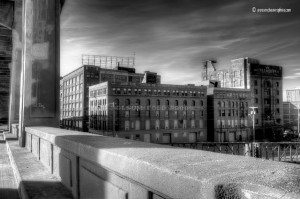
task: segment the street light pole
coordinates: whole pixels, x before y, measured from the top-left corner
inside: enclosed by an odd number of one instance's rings
[[[299,103],[297,107],[298,107],[297,111],[298,111],[297,117],[298,115],[298,137],[300,137],[300,132],[299,134],[300,130],[299,132],[299,125],[300,127],[299,122],[299,109],[300,105]]]
[[[256,111],[255,113],[255,108],[259,108],[257,107],[248,107],[253,110],[251,111],[250,116],[252,117],[253,123],[253,142],[255,142],[255,117]]]

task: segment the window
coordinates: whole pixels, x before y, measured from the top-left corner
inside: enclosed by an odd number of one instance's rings
[[[203,106],[204,104],[204,103],[201,99],[200,101],[200,106]]]
[[[160,106],[160,100],[157,100],[156,103],[157,106]]]
[[[257,105],[258,102],[258,98],[255,98],[255,102]]]
[[[187,128],[187,120],[183,120],[183,127],[184,129]]]
[[[178,100],[175,100],[175,106],[178,106]]]
[[[195,100],[192,101],[192,106],[195,106]]]
[[[129,118],[130,114],[129,110],[128,110],[126,111],[125,112],[125,117],[128,118]]]
[[[161,121],[157,120],[155,122],[155,128],[157,131],[160,127],[160,122]]]
[[[258,84],[257,80],[254,80],[254,86],[257,86]]]
[[[165,129],[169,129],[169,120],[165,120]]]
[[[125,106],[130,106],[130,99],[126,99],[125,102]]]
[[[256,89],[254,89],[254,94],[258,94],[258,90]]]
[[[156,117],[159,117],[160,115],[160,111],[157,110],[156,113]]]

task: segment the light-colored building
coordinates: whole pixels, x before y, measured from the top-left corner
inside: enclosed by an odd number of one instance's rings
[[[300,125],[299,117],[300,115],[299,111],[300,107],[300,88],[296,88],[294,89],[290,89],[286,91],[287,97],[287,102],[284,102],[284,124],[285,128],[290,129],[297,132]]]
[[[148,84],[146,83],[129,83],[131,82],[121,83],[105,82],[90,87],[89,91],[90,95],[89,101],[90,123],[90,132],[99,134],[110,135],[114,134],[120,137],[150,142],[165,143],[207,141],[207,136],[206,115],[207,111],[206,94],[207,88],[203,86],[187,85]]]

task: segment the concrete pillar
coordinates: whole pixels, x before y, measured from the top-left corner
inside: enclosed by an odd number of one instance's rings
[[[23,44],[23,53],[21,77],[19,123],[19,136],[20,146],[25,147],[25,132],[24,130],[26,126],[46,126],[59,127],[59,87],[60,79],[59,52],[60,16],[60,0],[23,0]]]
[[[12,132],[12,124],[14,123],[18,123],[19,119],[19,114],[20,92],[20,80],[22,60],[22,0],[15,0],[14,11],[14,23],[12,27],[12,65],[11,69],[10,88],[10,94],[9,115],[9,131]]]

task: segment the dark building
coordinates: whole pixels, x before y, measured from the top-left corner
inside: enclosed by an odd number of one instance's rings
[[[128,82],[124,83],[116,82],[105,82],[90,87],[90,124],[90,132],[98,134],[110,135],[114,134],[119,137],[144,141],[148,142],[165,143],[207,141],[206,110],[206,94],[207,88],[203,86],[187,85],[178,85],[154,84],[151,79],[150,83],[134,83]]]
[[[1,97],[0,104],[0,124],[7,124],[8,122],[8,114],[9,100],[10,80],[10,66],[12,54],[12,31],[0,25],[0,99]]]
[[[248,108],[251,102],[251,91],[248,89],[221,88],[213,87],[209,87],[207,93],[207,110],[208,108],[207,117],[207,121],[208,141],[215,142],[229,142],[244,141],[248,141],[252,140],[252,134],[251,130],[252,126],[252,121],[248,114],[249,114]]]
[[[216,80],[221,82],[221,87],[228,88],[250,89],[252,95],[251,102],[251,106],[256,107],[256,138],[261,140],[266,139],[272,140],[277,139],[282,131],[283,123],[283,114],[282,75],[282,66],[277,66],[260,64],[258,60],[252,59],[247,57],[234,60],[232,60],[232,64],[229,69],[221,70],[216,70],[212,65],[206,67],[202,75],[204,80]]]
[[[84,55],[82,61],[83,64],[96,64],[94,65],[84,65],[68,74],[63,77],[61,81],[61,126],[64,128],[69,128],[81,131],[88,132],[88,122],[89,98],[88,87],[99,83],[109,81],[107,82],[122,83],[130,82],[135,83],[142,83],[145,74],[141,73],[136,73],[134,68],[130,67],[134,65],[131,57],[124,57],[98,56],[90,56]],[[157,74],[156,83],[160,83],[160,76]]]

